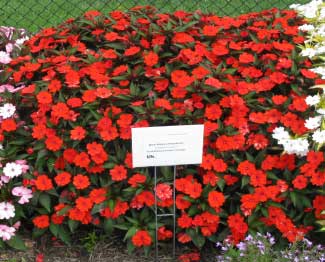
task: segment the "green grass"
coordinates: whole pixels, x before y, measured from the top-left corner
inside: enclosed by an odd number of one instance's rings
[[[36,31],[43,27],[47,27],[55,25],[65,20],[70,17],[74,17],[78,16],[87,10],[96,9],[105,12],[118,9],[125,10],[135,5],[151,5],[156,6],[161,12],[169,12],[181,9],[188,11],[199,9],[205,12],[213,12],[219,15],[229,15],[233,16],[244,13],[255,11],[259,11],[275,7],[282,9],[287,7],[293,3],[306,3],[310,0],[0,0],[0,25],[12,26],[16,27],[25,28],[32,32]]]

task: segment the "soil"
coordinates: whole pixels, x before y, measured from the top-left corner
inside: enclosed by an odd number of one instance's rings
[[[25,236],[24,241],[29,250],[22,252],[23,251],[10,250],[0,251],[0,262],[154,262],[154,254],[153,250],[147,257],[145,257],[143,251],[139,250],[129,255],[126,249],[126,244],[122,242],[119,238],[115,238],[101,240],[95,244],[90,252],[87,252],[85,245],[80,244],[80,240],[76,238],[75,243],[70,246],[67,246],[57,241],[50,241],[44,237],[37,241],[37,242]],[[215,259],[216,253],[212,245],[204,249],[201,253],[201,262],[211,262]],[[175,261],[171,256],[171,245],[167,245],[163,249],[159,251],[159,261],[164,262]],[[196,252],[189,247],[177,247],[176,256],[186,253]],[[43,255],[43,260],[37,260],[37,255],[41,255]]]

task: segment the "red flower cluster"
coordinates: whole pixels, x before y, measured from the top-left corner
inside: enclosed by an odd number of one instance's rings
[[[312,115],[303,98],[314,91],[308,89],[314,82],[316,76],[309,71],[310,61],[296,55],[296,44],[304,42],[304,37],[298,33],[298,26],[303,23],[293,11],[271,10],[244,15],[234,18],[179,11],[172,14],[160,14],[150,7],[138,7],[127,12],[115,11],[105,15],[93,10],[78,18],[71,19],[57,27],[43,30],[29,40],[24,55],[12,61],[7,71],[13,78],[14,83],[27,83],[16,98],[29,129],[16,132],[17,124],[13,119],[1,122],[1,134],[9,132],[19,137],[23,134],[29,163],[33,167],[34,175],[30,182],[39,196],[37,209],[43,212],[33,220],[36,227],[42,228],[57,225],[63,230],[74,230],[80,224],[93,224],[111,232],[115,228],[128,231],[126,237],[130,245],[140,247],[152,245],[154,232],[153,221],[154,189],[158,196],[159,211],[165,211],[172,206],[171,187],[163,181],[173,176],[171,170],[165,167],[160,170],[163,177],[156,189],[148,169],[133,169],[130,140],[132,127],[204,123],[204,152],[202,165],[177,169],[176,196],[178,240],[183,243],[192,241],[199,247],[218,231],[230,229],[230,237],[235,243],[244,238],[248,228],[256,228],[255,224],[276,229],[291,242],[304,234],[313,219],[304,220],[306,208],[315,208],[317,217],[322,207],[323,196],[315,196],[316,188],[325,184],[323,153],[310,152],[306,158],[298,159],[294,156],[282,154],[272,136],[272,130],[278,125],[283,125],[296,134],[305,134],[304,119]],[[159,228],[159,239],[170,239],[169,220]],[[286,216],[283,210],[291,210]]]

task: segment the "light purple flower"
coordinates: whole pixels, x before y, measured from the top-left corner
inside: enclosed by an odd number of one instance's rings
[[[235,246],[239,249],[239,250],[244,251],[248,248],[247,247],[246,243],[242,242],[240,242],[240,243]]]

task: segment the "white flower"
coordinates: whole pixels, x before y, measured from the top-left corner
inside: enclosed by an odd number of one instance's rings
[[[11,58],[10,58],[9,54],[3,51],[0,51],[0,63],[5,64],[9,64],[11,62]]]
[[[320,55],[324,53],[325,53],[325,46],[323,45],[317,45],[316,50],[315,48],[316,55]],[[325,31],[324,29],[324,33],[325,35]]]
[[[315,129],[319,127],[320,127],[321,123],[322,116],[321,118],[321,116],[317,116],[315,117],[311,117],[307,119],[306,119],[305,123],[305,127],[311,130]]]
[[[0,106],[0,116],[5,119],[8,118],[9,118],[14,115],[15,111],[16,111],[16,107],[13,105],[9,103],[4,104],[1,108]]]
[[[15,207],[11,204],[8,202],[1,202],[0,205],[0,220],[5,219],[9,219],[15,216]]]
[[[312,25],[310,24],[305,24],[300,26],[299,25],[298,29],[304,31],[311,31],[315,29],[316,28]]]
[[[289,154],[295,154],[299,156],[306,156],[309,150],[309,144],[307,140],[308,139],[299,138],[297,139],[288,139],[283,141],[284,151],[288,153]]]
[[[304,48],[306,49],[302,50],[300,54],[302,55],[300,56],[306,56],[310,58],[314,57],[316,54],[316,50],[312,48]]]
[[[317,105],[320,101],[320,97],[319,95],[315,95],[313,96],[307,96],[305,100],[306,104],[310,106]]]
[[[18,39],[15,41],[15,44],[19,47],[26,41],[30,39],[28,38],[30,37],[26,36],[25,37]]]
[[[325,109],[321,108],[319,109],[317,109],[317,113],[323,115],[325,115]]]
[[[317,143],[321,144],[325,142],[325,130],[318,130],[320,129],[316,130],[312,136],[312,139]]]
[[[3,150],[3,146],[4,145],[0,144],[0,150]]]
[[[22,166],[13,162],[9,162],[11,163],[7,163],[3,169],[3,171],[4,175],[11,178],[16,177],[22,174],[23,172]]]
[[[280,142],[290,138],[290,136],[288,132],[283,128],[285,127],[278,127],[273,130],[273,132],[272,137],[277,140],[278,140],[281,145],[282,143],[283,142]]]

